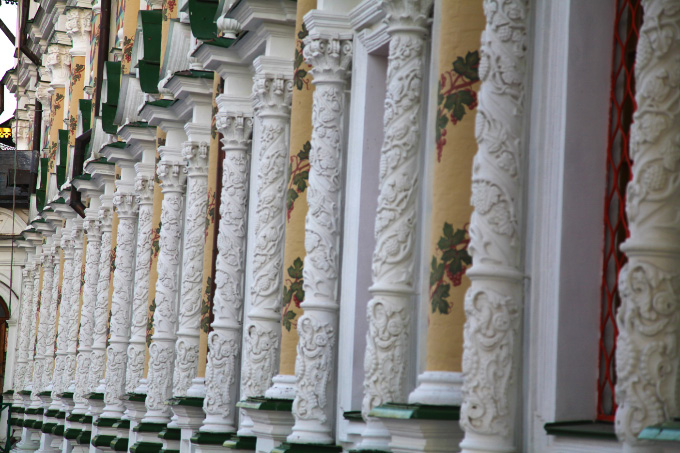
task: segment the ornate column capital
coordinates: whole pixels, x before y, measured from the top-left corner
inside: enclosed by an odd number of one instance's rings
[[[101,232],[104,233],[112,231],[112,208],[107,206],[103,205],[99,207],[98,214],[98,219],[100,224]]]
[[[388,33],[405,32],[427,33],[431,18],[433,0],[380,0],[380,7],[386,14],[385,22],[388,26]]]
[[[70,77],[70,66],[71,60],[68,47],[60,44],[50,44],[47,49],[47,55],[45,60],[46,66],[51,70],[51,81],[50,85],[55,88],[61,87],[65,87]]]
[[[121,218],[133,218],[137,215],[139,207],[138,208],[137,198],[134,194],[122,193],[116,192],[113,197],[113,205],[120,219]]]
[[[325,37],[315,36],[311,33],[304,41],[303,55],[306,61],[312,66],[311,73],[313,77],[312,83],[317,84],[322,82],[329,83],[339,83],[344,84],[350,75],[349,70],[352,58],[352,42],[351,35],[348,37],[337,35],[333,37]]]
[[[253,80],[253,99],[254,103],[253,107],[257,116],[281,116],[290,117],[292,94],[293,82],[292,77],[281,75],[277,75],[273,76],[264,74],[257,74]]]
[[[73,45],[69,53],[73,56],[84,56],[87,52],[90,44],[91,20],[91,10],[84,8],[72,8],[66,11],[66,32],[71,37]]]
[[[184,170],[185,166],[184,162],[165,161],[161,160],[157,166],[157,172],[158,176],[161,181],[161,188],[163,193],[174,192],[184,193],[186,181],[186,176]]]
[[[154,188],[154,184],[153,177],[149,177],[141,175],[137,175],[135,179],[135,191],[138,198],[138,205],[147,204],[153,204]]]
[[[209,144],[205,142],[198,142],[188,141],[183,144],[182,153],[183,158],[186,159],[187,163],[186,171],[188,176],[204,176],[208,174],[208,164]]]
[[[66,234],[62,236],[60,244],[63,251],[64,251],[65,257],[66,259],[72,258],[73,254],[73,247],[74,245],[72,236]]]
[[[222,143],[225,149],[247,149],[251,141],[251,137],[253,125],[253,121],[252,116],[241,113],[232,113],[218,112],[216,116],[216,127],[223,135]]]
[[[88,242],[93,240],[98,241],[100,240],[101,232],[101,227],[97,219],[91,218],[86,218],[83,222],[83,228],[86,232],[88,236]]]

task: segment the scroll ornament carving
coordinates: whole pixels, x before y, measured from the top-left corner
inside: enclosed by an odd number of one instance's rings
[[[53,373],[55,362],[55,345],[57,322],[57,312],[59,300],[59,275],[61,262],[59,256],[58,247],[55,243],[51,251],[54,257],[53,280],[52,278],[51,296],[49,304],[45,306],[45,314],[48,314],[46,331],[45,336],[44,363],[42,382],[43,390],[51,390],[53,379]]]
[[[106,356],[106,388],[104,399],[107,406],[104,412],[123,410],[123,405],[121,399],[125,392],[125,377],[128,341],[130,333],[130,311],[133,285],[134,241],[136,232],[138,207],[137,198],[134,194],[126,193],[117,191],[113,198],[113,204],[118,214],[119,222],[117,232],[115,267],[113,279],[113,290],[110,319],[110,338]]]
[[[45,65],[51,70],[51,85],[63,87],[70,77],[70,70],[71,58],[68,47],[60,44],[50,44],[47,49],[47,55],[45,61]]]
[[[138,197],[139,209],[135,267],[134,290],[130,338],[128,349],[128,356],[126,376],[126,392],[131,393],[138,387],[144,372],[145,350],[146,346],[145,341],[148,314],[149,278],[151,263],[152,231],[153,196],[153,179],[142,176],[138,176],[135,183],[135,187]]]
[[[173,396],[185,395],[198,371],[199,337],[203,283],[203,266],[205,234],[205,221],[208,203],[208,143],[186,142],[183,151],[183,156],[187,161],[187,186],[186,215],[184,227],[183,260],[181,295],[179,311],[179,328],[177,334],[178,338],[176,346],[176,365],[173,381]]]
[[[112,255],[112,223],[111,208],[102,205],[99,209],[99,218],[101,226],[101,242],[99,259],[96,302],[94,308],[94,322],[92,346],[88,384],[90,391],[95,391],[100,381],[104,378],[107,335],[108,311],[111,253]]]
[[[40,296],[40,289],[39,285],[40,281],[40,266],[36,260],[33,270],[33,289],[31,305],[29,332],[27,354],[27,367],[23,385],[23,389],[28,389],[33,381],[35,358],[34,353],[36,342],[36,330],[39,300]]]
[[[59,314],[58,331],[56,339],[56,351],[55,364],[52,379],[53,384],[52,391],[52,399],[57,398],[65,390],[63,377],[65,372],[67,356],[67,346],[68,334],[70,326],[71,296],[71,292],[73,288],[73,242],[70,235],[63,234],[61,241],[61,247],[64,252],[63,276],[61,300],[59,310]]]
[[[27,264],[22,271],[22,279],[23,285],[21,303],[21,321],[19,337],[18,354],[17,366],[14,381],[14,389],[18,391],[25,388],[26,376],[28,365],[28,349],[30,325],[33,324],[31,316],[32,312],[33,289],[33,267]]]
[[[78,316],[80,309],[81,283],[82,274],[83,246],[83,239],[82,228],[77,225],[73,227],[72,238],[74,246],[73,261],[72,289],[70,293],[70,303],[68,335],[66,341],[66,349],[67,353],[65,371],[63,378],[62,388],[66,391],[69,388],[75,377],[76,363],[76,356],[79,326],[78,323]]]
[[[630,236],[621,247],[629,259],[619,274],[620,307],[617,313],[618,334],[616,353],[616,397],[618,406],[615,423],[618,438],[625,443],[625,448],[645,450],[644,442],[638,440],[639,433],[645,428],[680,416],[677,384],[680,373],[680,261],[680,225],[677,220],[680,209],[680,48],[676,45],[680,39],[680,4],[671,0],[642,0],[643,15],[637,47],[635,70],[637,110],[634,115],[630,139],[633,178],[627,187],[626,212],[629,222]]]
[[[276,330],[266,330],[259,328],[257,324],[252,324],[247,327],[245,342],[245,351],[248,361],[242,376],[242,392],[246,397],[255,396],[262,396],[269,386],[277,368],[278,351],[277,348],[279,340],[279,336]]]
[[[418,156],[420,137],[420,126],[414,118],[420,118],[424,61],[425,41],[432,0],[390,0],[381,2],[390,36],[384,120],[384,138],[381,150],[378,203],[375,226],[376,243],[372,261],[373,285],[370,290],[373,296],[367,307],[369,325],[364,363],[365,374],[362,413],[364,420],[375,406],[386,402],[406,400],[405,372],[408,368],[408,355],[406,351],[409,340],[408,326],[411,314],[411,295],[413,291],[414,259],[417,200],[419,195]]]
[[[243,283],[245,267],[245,251],[248,191],[248,150],[253,125],[252,118],[238,114],[231,115],[222,112],[217,115],[216,124],[223,136],[222,142],[225,153],[223,168],[219,228],[217,242],[218,254],[216,259],[215,278],[216,289],[213,301],[214,320],[212,324],[213,329],[208,338],[208,352],[206,374],[206,395],[203,408],[207,416],[204,425],[217,424],[226,431],[234,428],[234,408],[236,396],[236,378],[243,305]]]
[[[464,377],[461,423],[467,433],[500,437],[503,443],[512,445],[514,426],[514,397],[518,371],[519,327],[521,312],[522,277],[519,269],[521,244],[518,225],[521,182],[521,159],[520,140],[523,130],[528,2],[524,0],[485,0],[484,7],[487,24],[482,36],[479,72],[481,84],[475,134],[479,148],[473,162],[471,205],[474,209],[471,219],[469,252],[473,259],[473,267],[467,272],[472,282],[465,299],[466,321],[464,331],[463,373]]]
[[[91,18],[92,14],[90,9],[80,8],[70,8],[66,13],[66,31],[72,39],[73,45],[72,51],[76,54],[84,54],[87,50],[87,46],[89,43],[92,26],[92,22]]]
[[[148,411],[153,411],[155,417],[168,417],[170,412],[165,403],[172,393],[172,380],[174,365],[174,348],[177,316],[175,310],[178,295],[179,261],[179,248],[181,243],[183,198],[185,178],[182,163],[160,161],[157,168],[157,173],[161,180],[161,185],[164,195],[162,206],[161,221],[163,226],[160,238],[160,249],[157,266],[158,278],[156,285],[156,309],[154,315],[154,330],[153,341],[150,347],[150,357],[148,379],[148,393],[146,404]]]
[[[91,351],[94,333],[94,308],[96,303],[99,268],[99,260],[101,252],[101,232],[98,220],[86,218],[83,225],[87,233],[87,241],[85,275],[80,323],[79,344],[76,362],[76,385],[74,395],[74,402],[79,405],[87,404],[84,396],[91,391],[88,380],[91,358]]]
[[[47,329],[49,322],[49,307],[51,303],[53,280],[53,269],[54,271],[52,256],[49,251],[45,251],[43,257],[43,283],[40,301],[40,314],[43,322],[39,324],[38,328],[33,381],[33,396],[35,396],[43,390],[44,383],[45,353],[47,334]]]
[[[319,323],[314,316],[305,313],[298,322],[298,331],[299,337],[295,370],[297,379],[296,390],[296,395],[293,405],[293,410],[296,419],[309,420],[314,420],[322,424],[327,423],[326,407],[328,400],[327,389],[333,368],[336,331],[329,323]]]

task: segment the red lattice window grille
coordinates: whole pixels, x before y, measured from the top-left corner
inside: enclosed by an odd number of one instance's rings
[[[597,420],[613,421],[617,407],[614,388],[616,383],[615,362],[616,341],[618,333],[615,316],[620,300],[617,281],[619,272],[627,260],[619,247],[629,235],[625,207],[625,193],[626,187],[631,178],[631,160],[629,154],[629,132],[635,107],[635,84],[633,68],[642,15],[640,0],[616,0],[616,10],[611,80],[609,134],[607,152],[607,188],[605,200],[604,225],[604,253],[601,292],[601,302],[602,306],[600,326]]]

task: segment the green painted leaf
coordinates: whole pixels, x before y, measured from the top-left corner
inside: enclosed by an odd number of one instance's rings
[[[449,296],[450,289],[450,285],[446,284],[441,284],[435,291],[431,298],[432,312],[434,313],[438,311],[442,314],[449,314],[449,305],[447,299]]]
[[[480,60],[479,51],[473,51],[466,54],[465,58],[459,56],[453,63],[453,71],[471,81],[475,81],[479,80],[478,71]]]
[[[292,311],[287,311],[283,317],[283,324],[287,331],[291,331],[292,324],[292,320],[296,317],[296,313]]]
[[[303,276],[303,262],[299,257],[294,260],[293,265],[288,268],[288,273],[291,278],[296,279],[301,279]]]

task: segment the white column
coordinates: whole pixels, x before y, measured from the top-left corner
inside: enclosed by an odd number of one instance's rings
[[[66,351],[65,370],[62,385],[63,391],[75,392],[75,382],[76,356],[79,332],[79,324],[78,316],[80,312],[81,281],[83,268],[82,264],[83,254],[83,221],[79,218],[74,218],[71,236],[73,245],[73,263],[72,288],[70,294],[70,307],[66,345]]]
[[[521,220],[522,176],[524,165],[521,155],[521,138],[523,134],[527,23],[529,13],[527,0],[506,0],[501,9],[495,1],[486,0],[485,5],[487,24],[482,36],[479,74],[481,81],[476,127],[478,151],[474,159],[471,203],[474,208],[470,223],[470,252],[474,265],[466,272],[472,283],[466,294],[463,365],[463,403],[461,409],[461,425],[466,433],[461,445],[463,452],[515,452],[516,399],[521,392],[519,371],[521,338],[519,329],[522,309],[523,279],[521,260],[523,249]]]
[[[136,197],[133,191],[133,182],[122,179],[116,181],[117,189],[112,201],[117,213],[119,221],[117,231],[115,266],[113,281],[113,291],[110,321],[110,337],[106,355],[105,388],[104,400],[105,404],[101,417],[120,419],[125,411],[125,407],[121,398],[125,395],[125,376],[127,361],[127,350],[130,332],[130,322],[132,295],[134,276],[135,243],[138,207]],[[132,170],[124,167],[123,171]]]
[[[283,267],[283,251],[285,228],[285,201],[288,163],[289,127],[292,92],[292,61],[258,57],[255,62],[256,74],[253,87],[253,108],[259,123],[256,130],[258,134],[259,160],[256,178],[257,202],[253,221],[255,226],[255,239],[252,249],[253,259],[252,282],[250,290],[250,304],[244,334],[243,372],[241,378],[241,398],[263,396],[278,368]],[[252,422],[245,415],[240,422],[239,436],[252,436]]]
[[[160,147],[161,160],[158,164],[157,173],[161,181],[161,187],[164,197],[162,202],[160,244],[157,267],[158,279],[156,285],[156,308],[153,319],[154,332],[149,350],[150,358],[147,378],[148,390],[146,405],[147,411],[142,422],[168,423],[172,412],[166,402],[172,395],[172,390],[179,290],[180,253],[182,237],[185,184],[184,163],[178,159],[178,151],[165,147]]]
[[[49,316],[45,318],[41,316],[41,323],[44,319],[47,323],[45,331],[44,344],[44,361],[42,383],[42,391],[51,391],[53,382],[53,373],[55,362],[55,342],[57,322],[57,306],[59,295],[59,280],[60,258],[59,250],[61,243],[61,233],[62,229],[58,228],[56,233],[53,236],[53,243],[50,252],[52,255],[53,263],[51,287],[51,296],[47,305],[44,301],[41,305],[41,313]],[[50,397],[44,397],[47,402]]]
[[[74,397],[75,406],[73,412],[83,414],[87,412],[88,406],[85,396],[92,390],[88,384],[88,379],[90,367],[94,324],[94,310],[97,294],[97,282],[99,274],[99,261],[101,249],[101,229],[97,217],[97,211],[88,209],[83,226],[87,233],[86,261],[79,334],[79,339],[76,363],[76,377]]]
[[[59,313],[58,330],[56,342],[56,355],[54,369],[52,377],[52,408],[59,410],[61,409],[61,400],[60,396],[65,390],[63,377],[65,372],[66,362],[68,330],[69,330],[69,319],[71,308],[71,292],[73,288],[73,267],[74,249],[70,226],[72,220],[68,220],[69,226],[62,231],[61,246],[64,253],[64,262],[61,301],[59,307]]]
[[[347,25],[343,32],[335,32],[327,27],[320,30],[312,26],[304,46],[304,57],[312,67],[311,72],[315,89],[313,96],[312,127],[309,180],[307,195],[308,210],[305,221],[304,301],[301,305],[305,312],[297,323],[299,336],[295,369],[296,381],[296,394],[292,409],[296,422],[287,441],[299,443],[334,443],[335,383],[336,345],[338,333],[338,285],[340,269],[340,254],[344,135],[343,130],[345,103],[345,92],[352,56],[352,29]]]
[[[627,188],[626,210],[630,235],[621,248],[629,259],[618,276],[621,305],[617,313],[618,336],[616,348],[617,385],[615,390],[618,407],[615,424],[617,435],[624,443],[623,452],[664,452],[662,446],[637,441],[637,436],[645,428],[680,416],[678,379],[680,374],[680,297],[678,292],[680,279],[680,225],[678,218],[680,202],[680,9],[675,0],[642,0],[643,17],[635,62],[636,110],[630,136],[630,151],[633,178]]]
[[[187,141],[183,145],[182,156],[187,161],[186,170],[187,174],[186,187],[186,206],[183,237],[181,294],[179,306],[177,338],[175,349],[175,368],[173,378],[173,397],[187,396],[187,392],[197,374],[199,349],[201,308],[203,285],[203,267],[205,232],[205,222],[208,204],[208,158],[209,148],[208,143]]]
[[[215,268],[215,282],[216,288],[213,300],[213,315],[212,330],[208,337],[208,353],[205,383],[206,391],[203,407],[206,417],[200,431],[231,432],[236,431],[236,399],[239,374],[239,358],[243,308],[243,289],[247,227],[247,215],[249,164],[248,154],[252,129],[252,116],[240,113],[219,112],[216,117],[217,127],[223,135],[222,143],[224,154],[217,247],[218,251]]]
[[[373,296],[367,307],[368,326],[365,362],[364,396],[362,406],[362,414],[368,425],[363,435],[362,448],[386,448],[389,434],[379,422],[367,416],[374,407],[390,402],[406,402],[408,397],[407,378],[409,367],[410,331],[411,317],[414,310],[414,288],[417,205],[420,191],[419,174],[420,141],[423,92],[422,88],[427,47],[428,23],[432,0],[388,0],[380,3],[386,14],[387,31],[390,36],[384,120],[384,138],[381,150],[378,204],[375,225],[375,246],[372,263],[373,283],[369,290]]]
[[[49,238],[43,249],[42,263],[43,269],[43,277],[41,294],[39,302],[40,306],[39,311],[40,319],[38,326],[34,364],[33,378],[32,399],[35,405],[37,400],[37,396],[43,389],[43,380],[45,365],[45,348],[47,333],[47,329],[49,322],[49,307],[51,303],[53,278],[54,266],[53,268],[52,238]]]
[[[22,272],[22,281],[23,285],[21,297],[21,302],[20,325],[18,343],[17,364],[15,374],[14,382],[15,398],[17,393],[25,388],[25,382],[28,369],[28,349],[31,326],[35,322],[31,320],[34,285],[34,279],[35,265],[31,262],[26,264]]]
[[[41,263],[42,257],[36,250],[36,257],[34,258],[33,273],[33,290],[31,308],[29,315],[30,324],[28,328],[28,345],[26,357],[27,357],[27,366],[23,386],[23,390],[32,390],[34,386],[34,382],[35,356],[34,352],[36,348],[36,337],[37,321],[38,307],[40,296],[40,277]]]
[[[135,192],[138,198],[139,211],[138,218],[135,268],[134,281],[134,294],[132,303],[131,326],[127,356],[127,361],[125,379],[125,387],[126,393],[134,393],[143,377],[144,371],[146,348],[146,334],[148,310],[149,276],[151,265],[152,231],[153,197],[154,190],[153,175],[153,169],[149,175],[138,174],[135,181]],[[139,164],[137,164],[139,173]]]
[[[102,195],[98,215],[101,231],[101,242],[99,256],[96,300],[94,306],[93,334],[92,347],[90,355],[90,367],[88,375],[88,387],[91,392],[104,393],[104,388],[100,385],[105,373],[105,361],[109,304],[109,290],[112,244],[112,196]]]

